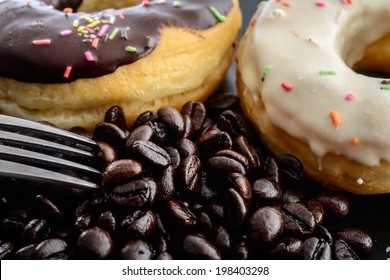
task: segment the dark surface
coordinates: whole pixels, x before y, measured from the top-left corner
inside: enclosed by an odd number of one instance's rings
[[[333,228],[338,228],[346,226],[355,226],[363,229],[370,233],[374,243],[374,247],[371,253],[367,257],[367,259],[373,259],[377,260],[382,259],[390,259],[390,195],[361,196],[355,195],[349,195],[351,206],[349,215],[343,220],[332,225]],[[240,4],[243,12],[243,30],[247,27],[251,18],[254,13],[259,2],[259,0],[242,0]]]

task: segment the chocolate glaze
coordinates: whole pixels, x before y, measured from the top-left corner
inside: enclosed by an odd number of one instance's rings
[[[210,10],[210,6],[215,7],[221,14],[226,16],[231,9],[233,5],[231,0],[183,0],[179,1],[169,0],[152,0],[150,5],[141,4],[130,8],[125,8],[118,10],[107,10],[94,13],[66,13],[55,8],[73,7],[74,9],[80,4],[81,0],[45,0],[49,5],[43,5],[42,1],[30,0],[0,0],[0,76],[11,78],[26,82],[51,83],[60,83],[69,82],[82,78],[93,78],[114,72],[119,66],[132,63],[149,54],[154,50],[160,38],[161,28],[169,26],[199,30],[204,30],[216,25],[219,21]],[[101,22],[82,35],[77,29],[81,26],[88,26],[90,18],[95,23]],[[103,36],[98,35],[104,25],[109,26]],[[63,76],[67,67],[72,67],[68,78]],[[125,51],[126,46],[134,47],[136,51]],[[89,52],[93,61],[88,61],[85,55]],[[67,36],[61,35],[65,30],[72,31]],[[38,44],[47,39],[51,40],[49,44]],[[98,44],[96,48],[92,47],[95,37]],[[117,28],[118,31],[114,37],[110,37]],[[108,22],[114,18],[114,23],[102,23]],[[78,19],[80,25],[75,26]],[[174,5],[180,3],[180,8]]]

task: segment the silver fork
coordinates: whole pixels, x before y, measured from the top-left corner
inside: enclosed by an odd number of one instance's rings
[[[89,190],[98,189],[101,176],[99,169],[99,160],[97,154],[99,149],[95,141],[71,132],[40,123],[0,114],[0,178],[7,178],[15,180],[20,180],[38,183],[46,183],[63,187],[81,190]]]

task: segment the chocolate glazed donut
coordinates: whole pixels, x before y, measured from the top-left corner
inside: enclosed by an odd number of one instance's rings
[[[105,9],[92,13],[75,12],[77,8],[89,10],[94,7],[103,7],[107,1],[85,0],[85,3],[78,0],[68,1],[0,0],[0,113],[12,115],[33,120],[46,120],[66,129],[76,126],[82,126],[90,129],[103,119],[105,110],[117,104],[123,108],[130,125],[138,114],[164,106],[171,106],[179,108],[188,101],[203,101],[215,91],[229,68],[234,53],[234,44],[240,30],[242,21],[238,0],[146,0],[137,5],[118,9]],[[118,0],[114,5],[131,5],[135,0]]]

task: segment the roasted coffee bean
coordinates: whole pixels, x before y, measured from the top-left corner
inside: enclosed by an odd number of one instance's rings
[[[305,190],[307,190],[304,187],[300,186],[294,186],[284,190],[281,199],[284,204],[295,203],[304,203]]]
[[[333,242],[333,237],[331,232],[325,226],[318,224],[317,224],[313,233],[313,235],[320,238],[325,240],[327,242],[332,246],[334,241]]]
[[[215,230],[215,244],[223,256],[230,256],[231,254],[232,248],[232,244],[230,235],[227,229],[223,226],[218,226]]]
[[[273,258],[284,259],[298,259],[301,253],[303,242],[299,239],[292,237],[286,237],[288,238],[284,238],[278,242],[276,246],[270,251],[270,253]]]
[[[114,245],[111,235],[106,231],[98,227],[93,227],[86,230],[81,233],[78,239],[77,244],[77,249],[79,250],[80,254],[87,258],[100,259],[104,259],[108,257],[113,251]]]
[[[248,233],[249,237],[255,244],[266,245],[274,242],[282,235],[284,228],[284,224],[282,212],[278,208],[270,206],[266,206],[257,209],[254,213],[250,215],[248,226]]]
[[[182,115],[188,115],[192,120],[194,127],[194,129],[197,133],[202,127],[206,117],[206,109],[203,103],[191,101],[183,105],[183,106],[181,110]]]
[[[175,169],[179,166],[181,159],[181,157],[179,151],[175,148],[170,146],[165,148],[166,152],[169,154],[172,168]]]
[[[236,113],[236,112],[229,110],[225,110],[227,111],[222,112],[218,119],[217,124],[217,126],[220,130],[225,131],[231,135],[232,137],[236,137],[242,135],[247,138],[251,137],[251,134],[246,122],[245,121],[241,115]]]
[[[125,147],[126,139],[126,133],[120,128],[114,124],[106,122],[102,122],[95,127],[94,132],[94,138],[96,141],[100,141],[108,143],[110,145],[119,151],[124,151]]]
[[[249,259],[249,250],[245,240],[239,240],[236,245],[233,249],[232,255],[232,259],[242,260],[246,260]]]
[[[224,212],[230,232],[236,234],[236,235],[242,233],[243,228],[247,221],[249,214],[249,209],[248,205],[240,194],[233,188],[229,188],[226,192],[226,199],[225,203]]]
[[[199,232],[205,235],[209,235],[211,234],[213,230],[213,226],[214,226],[211,218],[209,214],[204,211],[203,209],[199,210],[193,209],[193,210],[196,215],[197,219],[197,227],[199,230]]]
[[[141,125],[133,130],[127,138],[126,141],[126,150],[129,152],[131,152],[132,147],[134,143],[135,142],[139,140],[150,141],[152,138],[153,134],[153,130],[150,125]]]
[[[155,231],[157,227],[157,218],[152,211],[148,210],[149,211],[137,211],[130,215],[125,217],[125,219],[121,222],[121,226],[131,237],[145,239],[151,236]]]
[[[143,207],[152,205],[154,202],[157,190],[156,183],[152,180],[148,178],[143,178],[141,179],[137,179],[116,187],[111,191],[110,195],[111,199],[115,205],[126,208],[131,209],[139,209]]]
[[[225,209],[223,205],[217,202],[215,202],[208,204],[206,208],[207,210],[207,211],[214,222],[214,223],[219,224],[224,223],[225,213],[224,214]]]
[[[37,216],[44,218],[48,220],[56,223],[60,223],[64,218],[65,214],[63,212],[54,202],[50,200],[46,197],[42,195],[38,195],[35,197],[34,206],[34,211]]]
[[[229,181],[231,185],[240,195],[247,203],[250,203],[252,198],[252,190],[251,185],[249,181],[243,174],[239,173],[230,173],[228,176]]]
[[[181,158],[184,158],[188,156],[194,155],[199,156],[198,148],[197,147],[194,142],[186,138],[182,138],[176,141],[176,145],[177,149],[180,154]]]
[[[241,154],[247,159],[249,164],[249,168],[252,170],[258,169],[261,165],[260,158],[257,153],[253,146],[249,143],[246,137],[242,135],[240,135],[234,139],[234,148],[237,152]]]
[[[112,123],[113,124],[120,128],[120,129],[125,130],[127,129],[127,124],[125,114],[121,106],[111,106],[106,112],[104,118],[104,122]]]
[[[340,229],[336,232],[336,236],[340,239],[344,241],[355,251],[360,254],[366,254],[370,252],[372,250],[373,246],[373,241],[369,234],[365,231],[358,228],[346,227]]]
[[[183,203],[179,201],[173,200],[171,200],[166,202],[167,213],[165,218],[168,225],[169,223],[175,227],[180,227],[180,229],[189,229],[194,228],[197,223],[197,218],[195,214],[190,210],[188,206]]]
[[[213,184],[212,186],[211,180],[204,171],[203,173],[202,171],[200,182],[200,189],[199,193],[200,197],[200,200],[206,203],[207,202],[217,199],[218,195],[218,193],[216,188]]]
[[[14,249],[14,245],[11,243],[7,242],[3,243],[0,241],[0,260],[2,260],[6,259],[10,257]]]
[[[8,233],[8,236],[12,239],[18,239],[22,234],[27,223],[27,221],[18,219],[19,218],[13,217],[7,217],[2,219],[2,229],[3,231]]]
[[[47,239],[36,245],[34,254],[34,258],[39,259],[57,259],[59,255],[63,254],[67,248],[68,246],[67,242],[61,239],[55,238],[50,238],[52,239]]]
[[[349,201],[348,199],[343,193],[335,191],[325,191],[315,198],[321,202],[323,206],[325,211],[325,215],[326,215],[331,218],[341,219],[346,217],[348,215],[349,211]]]
[[[324,240],[320,238],[314,237],[310,237],[303,242],[302,249],[301,253],[304,260],[328,260],[332,259],[332,255],[331,248],[330,244],[328,243]]]
[[[302,236],[311,234],[314,230],[316,225],[315,220],[313,215],[306,206],[300,203],[290,203],[283,206],[283,211],[284,215],[283,216],[285,224],[285,230],[295,235]]]
[[[224,91],[221,93],[215,94],[210,97],[205,103],[207,110],[211,115],[216,116],[220,115],[223,112],[227,110],[235,110],[239,105],[239,99],[237,95],[233,93]]]
[[[166,125],[167,129],[177,137],[182,137],[184,133],[185,126],[184,125],[184,121],[183,117],[178,110],[173,107],[162,107],[158,109],[157,114],[159,118],[159,120]]]
[[[76,134],[92,139],[90,138],[93,138],[93,133],[92,133],[88,130],[85,128],[79,126],[75,126],[73,127],[72,127],[69,131]]]
[[[177,191],[176,189],[175,176],[174,178],[175,171],[173,167],[169,166],[162,172],[161,176],[157,182],[157,195],[156,199],[160,201],[163,201],[172,199],[175,195]]]
[[[44,219],[33,219],[28,223],[24,229],[22,236],[22,241],[24,244],[28,244],[37,243],[47,238],[49,234],[50,230],[49,226],[46,220]]]
[[[137,239],[133,240],[131,240],[121,249],[120,253],[120,257],[125,260],[150,260],[154,258],[155,256],[155,250],[152,246],[152,245],[147,242],[143,240]]]
[[[200,188],[201,168],[201,162],[199,158],[195,155],[190,155],[192,156],[188,156],[182,160],[178,168],[179,178],[180,183],[185,190],[191,193],[195,193],[199,192]]]
[[[37,244],[29,244],[31,245],[24,246],[17,250],[13,256],[14,259],[21,260],[27,260],[34,259],[35,257],[35,252]]]
[[[246,168],[240,162],[235,159],[229,158],[225,156],[214,156],[207,160],[207,165],[210,170],[217,175],[222,175],[226,176],[231,173],[240,173],[244,175],[246,174]]]
[[[139,115],[136,119],[134,123],[133,128],[135,128],[153,121],[155,121],[158,117],[156,112],[148,110]]]
[[[131,150],[135,157],[143,164],[151,168],[156,168],[163,169],[169,166],[171,162],[169,154],[165,150],[154,143],[150,141],[139,140],[134,142]]]
[[[282,174],[285,179],[299,181],[304,175],[303,167],[301,162],[295,157],[291,155],[287,154],[278,157],[278,164],[280,168]]]
[[[268,178],[275,181],[279,183],[280,179],[280,170],[278,165],[275,159],[271,157],[267,157],[264,162],[264,174],[265,178]]]
[[[223,131],[220,131],[216,129],[211,129],[201,135],[197,142],[201,157],[208,158],[212,156],[217,152],[221,150],[230,149],[232,148],[232,139],[229,135],[229,134]]]
[[[265,178],[260,178],[253,183],[252,188],[252,192],[253,198],[259,206],[260,205],[269,205],[276,202],[277,201],[281,198],[282,194],[282,190],[279,184],[275,181],[271,179]]]
[[[103,186],[113,186],[121,184],[127,182],[133,178],[138,176],[142,173],[143,169],[142,165],[138,161],[130,159],[122,159],[114,162],[107,166],[102,174],[102,182]]]
[[[323,220],[324,216],[324,210],[321,202],[315,199],[310,199],[307,203],[307,207],[313,214],[316,224],[321,224]]]
[[[212,243],[202,236],[198,234],[189,234],[184,237],[181,246],[181,253],[183,254],[183,258],[188,259],[193,259],[214,260],[221,260],[221,255],[219,251]]]
[[[185,138],[192,139],[196,131],[195,130],[195,126],[194,122],[189,115],[183,115],[184,127],[184,131],[182,137]]]
[[[97,142],[98,147],[99,145],[102,161],[103,159],[103,167],[107,167],[110,164],[117,160],[118,160],[118,155],[116,151],[112,146],[107,143],[103,142]]]
[[[85,230],[89,228],[91,226],[93,219],[92,215],[84,213],[77,217],[74,223],[74,228],[80,233]]]
[[[334,258],[337,260],[359,260],[359,258],[358,256],[353,250],[344,240],[339,239],[335,241],[334,248]]]
[[[149,124],[153,131],[153,134],[151,139],[149,140],[151,141],[162,147],[165,146],[166,142],[167,142],[169,133],[168,132],[166,125],[164,123],[156,121],[152,122],[149,123]]]
[[[112,212],[110,211],[106,211],[102,213],[101,213],[97,219],[96,224],[99,227],[111,233],[115,232],[116,226],[116,219]]]

